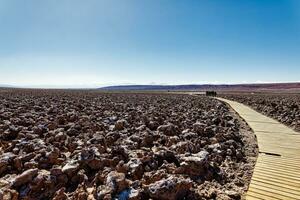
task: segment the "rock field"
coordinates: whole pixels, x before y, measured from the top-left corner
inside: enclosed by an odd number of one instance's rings
[[[0,89],[0,199],[11,200],[24,199],[28,200],[43,199],[65,200],[70,199],[106,199],[132,200],[147,199],[159,200],[192,199],[240,199],[247,188],[251,177],[257,153],[257,144],[252,132],[225,104],[210,98],[197,96],[169,94],[100,93],[95,91],[51,90],[32,90]]]
[[[281,122],[291,127],[297,131],[300,131],[300,94],[253,94],[247,93],[249,94],[230,94],[222,95],[222,97],[240,102],[245,104],[260,112]]]

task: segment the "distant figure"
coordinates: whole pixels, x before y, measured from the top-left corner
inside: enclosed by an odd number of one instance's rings
[[[217,96],[217,92],[215,91],[206,91],[206,96],[213,96],[213,97]]]

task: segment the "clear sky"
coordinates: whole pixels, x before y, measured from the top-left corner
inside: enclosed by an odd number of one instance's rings
[[[0,0],[0,84],[7,84],[23,86],[72,87],[90,87],[114,84],[159,84],[224,83],[279,82],[300,81],[300,0],[294,0]]]

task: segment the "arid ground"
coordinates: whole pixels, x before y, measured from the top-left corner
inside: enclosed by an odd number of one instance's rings
[[[57,200],[72,199],[128,199],[132,200],[145,199],[169,200],[176,199],[240,199],[248,187],[258,152],[256,140],[250,128],[225,104],[215,99],[202,96],[193,96],[185,94],[125,93],[103,93],[95,91],[0,89],[0,199],[53,199]]]

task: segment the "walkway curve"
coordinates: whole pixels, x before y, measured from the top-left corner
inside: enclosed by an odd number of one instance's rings
[[[259,154],[249,188],[246,194],[246,199],[249,200],[255,199],[278,200],[293,200],[297,199],[300,200],[300,134],[288,127],[282,124],[277,121],[257,112],[249,107],[237,102],[221,98],[216,98],[230,105],[248,124],[254,132],[257,138],[259,150]]]

